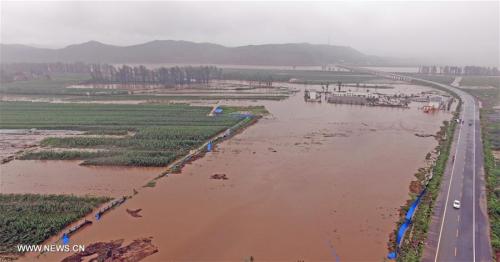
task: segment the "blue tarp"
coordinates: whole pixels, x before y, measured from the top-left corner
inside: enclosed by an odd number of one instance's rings
[[[207,145],[207,151],[210,152],[212,151],[212,144],[210,141]]]
[[[419,195],[415,201],[413,202],[408,211],[405,218],[407,219],[405,220],[411,220],[417,207],[420,202],[422,196],[425,192],[425,188]]]
[[[390,253],[389,253],[387,257],[388,259],[392,259],[392,260],[397,258],[397,253],[396,252],[392,252]]]
[[[422,196],[425,194],[426,190],[425,188],[418,196],[415,201],[411,204],[409,209],[406,214],[404,223],[401,225],[398,231],[396,242],[397,246],[398,249],[400,245],[405,233],[412,221],[411,221],[415,212],[415,211],[419,204]],[[387,258],[390,259],[396,259],[397,257],[397,251],[388,254]]]
[[[68,245],[70,240],[70,239],[68,235],[69,234],[64,233],[62,237],[62,241],[63,245]]]
[[[398,247],[400,243],[404,235],[404,234],[411,222],[412,221],[406,220],[400,227],[398,231],[397,238],[397,240],[396,240]]]
[[[223,111],[223,109],[218,107],[214,110],[214,113],[222,113]]]

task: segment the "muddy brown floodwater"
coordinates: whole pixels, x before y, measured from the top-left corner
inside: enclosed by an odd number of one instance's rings
[[[120,197],[118,196],[131,195],[134,187],[138,188],[145,184],[151,179],[158,175],[163,170],[162,168],[116,167],[106,167],[84,166],[79,165],[80,161],[53,161],[31,160],[14,160],[6,164],[0,165],[0,193],[25,193],[58,194],[90,195]]]
[[[425,165],[424,158],[438,143],[432,138],[416,137],[414,133],[436,133],[443,121],[450,118],[451,113],[426,114],[416,108],[405,109],[305,103],[300,93],[287,100],[262,102],[272,114],[233,138],[218,145],[215,151],[185,167],[180,174],[160,179],[154,188],[147,188],[91,226],[71,238],[73,244],[84,244],[121,239],[129,242],[149,236],[160,251],[148,257],[144,261],[240,261],[251,256],[257,261],[295,261],[300,260],[381,261],[387,254],[386,242],[398,219],[398,209],[408,198],[408,187],[418,168]],[[41,260],[53,261],[62,258],[68,254],[51,253],[40,256]],[[142,209],[140,219],[127,215],[127,210]],[[213,174],[225,174],[228,179],[209,179]],[[420,88],[402,86],[416,91]]]

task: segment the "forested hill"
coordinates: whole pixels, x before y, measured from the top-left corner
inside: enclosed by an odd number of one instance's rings
[[[241,65],[294,66],[314,66],[338,63],[343,63],[363,65],[378,64],[384,63],[384,59],[366,55],[352,48],[344,46],[322,45],[316,45],[304,43],[252,45],[236,47],[227,47],[220,45],[208,43],[199,43],[184,41],[159,40],[137,45],[127,46],[115,46],[94,41],[73,45],[58,49],[37,48],[23,45],[11,44],[1,44],[1,63],[26,62],[67,62],[108,63],[187,63]]]

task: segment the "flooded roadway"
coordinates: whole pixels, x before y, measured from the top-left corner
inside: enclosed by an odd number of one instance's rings
[[[438,131],[442,121],[451,118],[451,113],[426,114],[414,107],[407,109],[305,103],[300,93],[287,100],[262,102],[272,114],[233,138],[218,145],[215,151],[185,167],[181,174],[158,180],[155,188],[147,188],[91,226],[73,236],[71,241],[75,244],[86,244],[123,238],[128,242],[139,238],[152,236],[159,252],[147,258],[146,261],[200,261],[240,261],[251,256],[256,260],[292,261],[303,260],[381,261],[387,253],[386,243],[398,219],[398,209],[408,198],[408,187],[418,168],[425,165],[424,156],[438,144],[433,138],[416,137],[415,133],[434,133]],[[52,261],[62,258],[64,254],[52,253],[41,256],[42,260]],[[140,218],[135,218],[125,213],[127,209],[142,209]],[[215,173],[227,175],[228,180],[214,180],[209,177]]]

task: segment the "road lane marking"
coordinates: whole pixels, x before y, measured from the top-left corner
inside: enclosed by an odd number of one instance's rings
[[[446,85],[441,84],[431,81],[415,78],[410,77],[407,79],[411,80],[416,79],[425,82],[436,84],[454,92],[460,96],[465,95],[472,98],[473,110],[473,119],[474,123],[473,128],[473,223],[472,221],[473,229],[473,262],[475,262],[476,255],[475,254],[475,214],[475,195],[476,165],[476,113],[476,103],[475,99],[471,95],[456,88]],[[446,216],[446,212],[448,204],[450,191],[454,173],[455,163],[453,160],[453,162],[450,179],[446,198],[444,211],[443,216],[441,223],[439,235],[435,258],[435,262],[437,261],[442,233],[444,222]],[[460,138],[462,129],[462,125],[460,124],[458,137],[456,146],[455,155],[457,154],[460,142]],[[466,111],[465,108],[466,104],[464,99],[464,103],[463,113],[462,117],[465,118]],[[460,215],[457,215],[458,222],[460,222]],[[457,248],[455,246],[455,257],[457,253]],[[458,235],[458,228],[457,230],[457,237]],[[465,157],[464,162],[466,158],[466,152]]]
[[[472,194],[473,206],[472,214],[473,212],[473,219],[472,223],[473,231],[473,262],[475,262],[476,258],[475,250],[476,252],[475,243],[475,213],[475,184],[476,176],[475,172],[476,154],[475,155],[476,149],[476,106],[474,98],[473,99],[473,113],[474,117],[473,134],[473,190]]]
[[[459,234],[459,229],[457,228],[456,235],[457,239]]]
[[[446,197],[444,210],[443,217],[441,223],[436,252],[435,259],[434,261],[437,262],[438,260],[439,251],[441,239],[444,223],[444,221],[446,216],[446,212],[448,204],[451,187],[453,179],[454,171],[455,167],[455,163],[459,161],[453,161],[450,179],[448,189],[447,195]],[[455,156],[457,155],[459,147],[461,140],[460,140],[462,128],[462,125],[460,125],[459,130],[458,138],[455,150]],[[465,117],[465,105],[463,111],[463,117]]]

